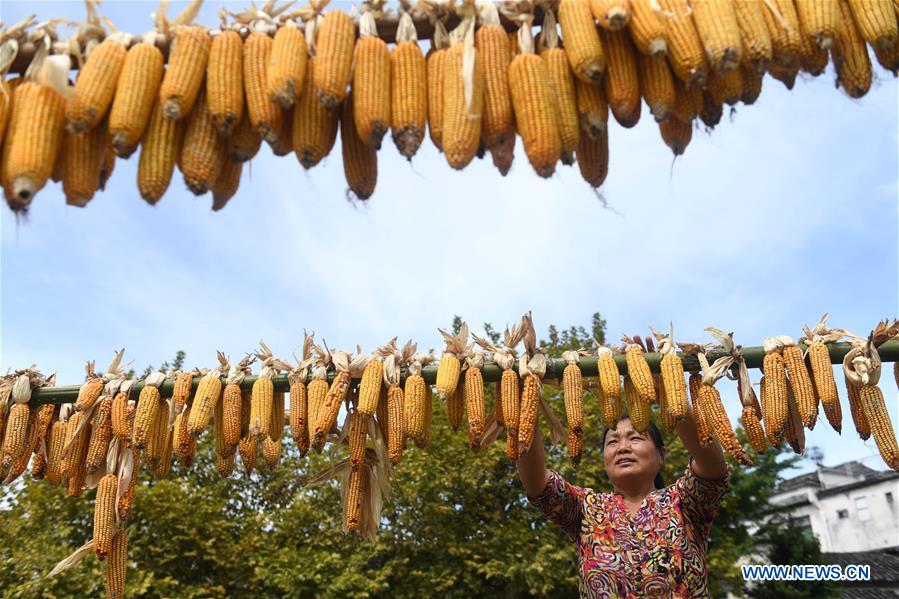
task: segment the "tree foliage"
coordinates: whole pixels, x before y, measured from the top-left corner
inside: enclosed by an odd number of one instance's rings
[[[195,465],[187,472],[176,464],[169,480],[156,481],[143,471],[131,522],[127,590],[133,597],[289,596],[352,597],[417,597],[426,591],[443,597],[494,596],[570,597],[578,592],[575,548],[567,538],[526,503],[514,464],[505,457],[504,439],[477,455],[468,450],[465,432],[452,433],[442,403],[435,399],[432,440],[426,451],[408,447],[394,477],[392,498],[385,502],[377,543],[370,544],[341,531],[340,489],[337,482],[304,489],[304,480],[346,455],[345,447],[328,448],[322,456],[312,452],[302,459],[286,434],[280,468],[222,480],[216,474],[213,444],[208,432],[201,440]],[[102,593],[104,567],[91,556],[58,578],[44,578],[56,563],[92,536],[93,490],[78,499],[67,499],[63,489],[27,479],[0,498],[0,595],[11,598],[95,595]],[[743,593],[737,559],[753,551],[758,543],[749,526],[762,520],[773,485],[792,461],[770,449],[752,469],[732,465],[731,487],[715,523],[709,555],[711,596]],[[581,466],[576,470],[569,462],[564,444],[551,444],[544,425],[549,465],[575,484],[608,490],[599,445],[602,429],[597,398],[590,392],[585,398],[586,435]],[[605,341],[605,321],[596,313],[589,327],[550,328],[542,343],[551,355]],[[683,472],[689,458],[673,433],[664,433],[668,454],[663,475],[669,484]],[[564,420],[564,406],[560,390],[548,383],[543,389],[552,410]],[[494,385],[487,384],[487,406],[492,410]],[[492,326],[484,326],[490,337],[498,334]],[[171,366],[185,362],[181,351]],[[734,393],[724,401],[738,401]]]

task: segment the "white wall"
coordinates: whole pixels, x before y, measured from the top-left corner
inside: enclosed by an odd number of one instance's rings
[[[822,551],[843,552],[872,550],[899,545],[899,482],[892,480],[817,499],[816,505],[821,529],[816,531],[815,522],[816,518],[812,518],[814,532],[821,542]],[[848,517],[841,520],[838,514],[838,510],[846,510]],[[892,493],[892,503],[887,501],[886,493]],[[867,510],[862,508],[863,503],[867,505]]]

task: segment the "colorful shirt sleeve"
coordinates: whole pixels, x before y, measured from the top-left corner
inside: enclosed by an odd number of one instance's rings
[[[550,469],[547,484],[543,491],[535,498],[528,497],[528,501],[534,506],[541,511],[544,516],[556,524],[574,540],[577,540],[583,515],[583,500],[587,490],[570,484],[560,475]]]
[[[727,465],[725,476],[718,480],[708,480],[700,478],[692,471],[692,460],[681,477],[677,480],[675,484],[680,500],[682,512],[685,518],[695,533],[697,539],[704,547],[707,542],[712,524],[724,497],[729,488],[729,477],[730,469]]]

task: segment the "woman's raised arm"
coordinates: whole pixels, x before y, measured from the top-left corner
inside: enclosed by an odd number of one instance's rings
[[[542,438],[539,428],[540,424],[538,415],[533,441],[529,450],[520,456],[517,461],[517,468],[527,497],[535,498],[541,494],[546,487],[549,475],[546,465],[545,453]]]
[[[700,446],[695,422],[692,407],[688,406],[687,414],[685,418],[677,424],[676,430],[685,448],[693,458],[693,471],[698,477],[708,480],[718,480],[724,477],[726,473],[726,464],[723,449],[717,441],[713,439],[711,444],[704,448]]]

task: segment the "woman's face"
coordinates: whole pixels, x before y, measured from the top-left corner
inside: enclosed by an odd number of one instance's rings
[[[626,418],[618,421],[616,429],[612,429],[607,433],[603,450],[605,469],[610,481],[614,487],[630,486],[644,483],[651,484],[662,464],[662,457],[648,433],[639,433],[633,427],[630,419]]]

